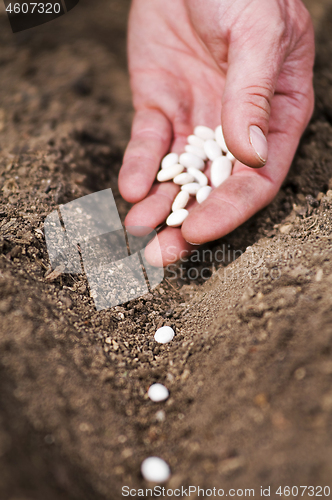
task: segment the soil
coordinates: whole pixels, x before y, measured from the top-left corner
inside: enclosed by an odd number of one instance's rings
[[[124,484],[136,489],[148,487],[140,473],[140,464],[146,456],[159,455],[169,463],[173,474],[166,487],[196,485],[205,488],[255,488],[255,494],[270,486],[273,498],[279,486],[332,486],[332,261],[331,256],[332,180],[332,3],[327,1],[307,1],[314,18],[317,37],[317,58],[315,72],[316,109],[284,185],[271,205],[228,236],[197,251],[188,263],[170,267],[162,284],[140,298],[111,309],[96,311],[85,276],[51,272],[43,231],[44,220],[58,205],[111,186],[122,218],[130,207],[118,195],[117,180],[122,154],[129,137],[132,111],[126,63],[126,23],[129,6],[128,0],[82,0],[74,10],[47,25],[13,35],[3,11],[0,16],[1,66],[0,149],[0,500],[103,500],[120,498]],[[152,403],[145,394],[150,384],[158,381],[166,384],[171,393],[167,403]],[[171,325],[176,333],[173,343],[161,346],[152,339],[157,326]]]

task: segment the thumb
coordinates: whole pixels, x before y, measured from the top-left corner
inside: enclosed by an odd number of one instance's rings
[[[272,100],[283,60],[280,48],[283,42],[278,43],[278,37],[269,33],[267,40],[262,40],[262,31],[255,28],[250,28],[256,32],[252,34],[246,32],[245,36],[235,37],[234,41],[230,40],[229,51],[229,63],[223,97],[222,110],[222,126],[227,146],[234,156],[241,162],[251,167],[262,167],[268,159],[268,146],[267,139]]]

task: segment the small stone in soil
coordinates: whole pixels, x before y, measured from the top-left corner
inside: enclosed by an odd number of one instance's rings
[[[164,422],[166,417],[166,415],[164,411],[165,410],[159,410],[155,415],[155,419],[159,422]]]

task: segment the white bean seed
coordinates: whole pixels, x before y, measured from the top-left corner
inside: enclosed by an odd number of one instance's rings
[[[190,196],[188,192],[184,191],[180,191],[177,195],[172,205],[172,211],[174,212],[178,210],[183,209],[185,208],[189,200]]]
[[[221,125],[219,125],[216,129],[215,131],[215,135],[216,141],[219,145],[224,153],[227,153],[228,151],[227,145],[226,145],[222,129]]]
[[[177,227],[181,226],[181,225],[189,214],[188,210],[184,209],[180,209],[171,213],[168,217],[166,221],[166,224],[171,227]]]
[[[158,483],[162,483],[168,480],[171,474],[170,468],[166,462],[158,457],[149,457],[142,462],[141,467],[141,471],[142,475],[145,480]]]
[[[215,134],[213,130],[211,128],[204,126],[196,126],[194,130],[194,134],[205,141],[206,140],[213,139],[215,138]]]
[[[195,146],[190,145],[186,145],[185,147],[185,151],[189,153],[195,154],[197,156],[203,159],[204,161],[208,158],[204,149],[203,148],[199,148]]]
[[[151,385],[149,389],[148,390],[148,397],[154,402],[161,402],[166,400],[169,396],[169,392],[167,388],[163,385],[158,383],[154,383],[156,384]]]
[[[182,185],[190,183],[194,181],[194,177],[186,172],[185,172],[176,176],[173,180],[174,183],[178,185]]]
[[[195,168],[190,167],[189,169],[188,167],[188,173],[190,173],[200,185],[202,187],[206,186],[208,183],[208,179],[204,173],[199,170]]]
[[[162,169],[167,168],[174,165],[178,163],[179,159],[179,158],[178,154],[174,153],[170,153],[164,157],[161,163],[161,167]]]
[[[166,218],[166,224],[171,227],[180,227],[190,213],[185,208],[189,201],[191,195],[195,195],[197,203],[203,203],[208,197],[212,190],[207,177],[203,172],[205,167],[206,159],[212,162],[210,175],[212,187],[218,187],[231,175],[233,165],[236,159],[232,153],[228,150],[224,137],[221,124],[214,130],[208,127],[200,125],[195,127],[193,134],[187,137],[188,143],[185,147],[185,152],[180,155],[176,153],[170,153],[165,156],[161,163],[161,169],[157,175],[157,181],[162,182],[173,180],[174,184],[181,186],[181,190],[176,196],[172,204],[172,213]],[[171,330],[171,336],[166,340],[157,340],[158,335],[160,336],[160,330],[163,332],[163,327],[157,331],[154,338],[161,343],[168,342],[174,337],[174,331],[168,327],[168,335]],[[186,167],[187,171],[183,171]]]
[[[154,336],[155,340],[159,343],[163,343],[162,344],[170,342],[174,337],[175,333],[173,329],[171,327],[167,326],[163,326],[157,330]],[[175,214],[174,212],[171,216]]]
[[[204,186],[198,191],[196,195],[196,199],[199,204],[203,203],[208,197],[210,194],[212,190],[213,189],[209,186]]]
[[[157,179],[159,182],[163,182],[171,180],[178,175],[183,172],[184,168],[184,166],[180,164],[176,164],[169,167],[163,169],[159,171],[157,175]]]
[[[203,160],[197,156],[191,153],[187,153],[180,154],[179,163],[182,165],[187,168],[189,167],[193,167],[198,169],[203,170],[205,165]]]
[[[234,163],[236,160],[235,156],[229,151],[228,150],[226,157]]]
[[[190,145],[203,149],[204,145],[204,140],[194,135],[189,135],[187,139],[189,145]]]
[[[213,187],[218,187],[231,175],[232,169],[232,163],[226,156],[222,156],[213,161],[211,168],[211,183]]]
[[[218,143],[214,140],[206,140],[204,144],[204,150],[208,158],[212,161],[221,156],[222,152],[221,148]]]
[[[191,182],[182,186],[181,189],[182,191],[186,191],[191,195],[196,195],[199,190],[201,187],[199,183],[195,182]]]

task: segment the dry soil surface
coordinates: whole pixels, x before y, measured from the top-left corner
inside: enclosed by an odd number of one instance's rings
[[[193,484],[204,488],[255,488],[257,497],[261,486],[275,492],[279,486],[332,486],[332,259],[331,254],[332,174],[332,2],[308,2],[314,17],[317,39],[317,59],[315,71],[316,109],[283,187],[271,205],[233,233],[195,253],[192,261],[170,268],[163,283],[150,293],[116,308],[96,312],[84,275],[51,275],[43,231],[44,218],[60,204],[111,186],[123,218],[129,207],[118,195],[117,176],[123,151],[129,137],[132,111],[126,64],[125,34],[128,0],[82,0],[78,6],[62,18],[35,29],[13,35],[3,12],[0,17],[0,254],[0,500],[115,500],[121,497],[121,487],[126,484],[136,489],[148,486],[140,475],[140,462],[149,455],[161,456],[171,465],[172,475],[166,486],[172,488]],[[150,384],[157,381],[166,384],[171,393],[167,403],[153,404],[145,394]],[[173,343],[161,346],[152,339],[157,326],[171,325],[176,333]]]

